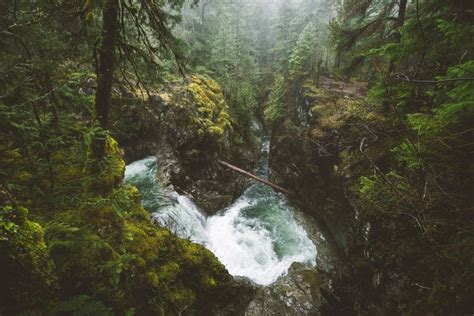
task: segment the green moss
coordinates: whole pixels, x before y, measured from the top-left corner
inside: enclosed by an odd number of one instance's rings
[[[225,101],[223,93],[218,84],[214,80],[198,76],[191,77],[191,83],[188,85],[187,90],[191,95],[192,101],[197,110],[196,117],[191,118],[196,125],[200,135],[210,134],[221,139],[224,135],[225,129],[232,129],[232,122],[228,107]]]
[[[207,164],[217,156],[224,157],[229,155],[236,145],[235,140],[249,140],[251,137],[248,128],[237,122],[237,114],[229,107],[222,90],[216,82],[208,77],[198,76],[191,76],[182,83],[171,85],[165,88],[171,92],[172,97],[164,109],[161,128],[162,136],[176,153],[185,167],[201,166]]]
[[[122,196],[122,200],[118,203],[121,209],[118,213],[109,205],[100,203],[96,197],[79,210],[67,211],[57,215],[55,221],[49,223],[46,230],[47,242],[54,260],[62,291],[67,297],[79,293],[86,294],[103,302],[107,306],[114,306],[116,310],[126,310],[133,307],[142,313],[153,313],[158,310],[164,310],[165,314],[178,312],[191,307],[202,293],[208,294],[217,289],[218,285],[224,286],[229,279],[227,272],[212,254],[200,246],[178,238],[165,229],[154,227],[147,213],[134,199],[135,190],[128,187],[120,187],[101,199],[109,200],[113,197]]]
[[[119,148],[118,144],[112,137],[108,136],[106,142],[106,156],[103,161],[101,170],[100,179],[105,187],[112,187],[122,181],[124,175],[126,163],[123,159],[122,154]]]
[[[54,179],[56,188],[60,191],[64,188],[71,191],[71,184],[76,184],[76,188],[83,189],[81,186],[86,186],[92,182],[92,178],[96,176],[92,169],[92,164],[95,163],[92,157],[92,149],[89,140],[83,143],[77,142],[71,146],[54,152],[51,156],[51,163],[54,167]],[[123,177],[126,165],[117,142],[114,138],[107,136],[106,143],[105,156],[100,163],[100,170],[99,179],[102,183],[104,187],[112,188],[121,182]],[[89,133],[88,138],[94,135]]]
[[[109,137],[107,141],[106,156],[100,166],[100,182],[109,188],[104,194],[95,193],[91,184],[96,180],[89,154],[91,149],[78,141],[53,153],[50,157],[54,167],[55,185],[54,191],[48,191],[50,182],[42,181],[38,191],[29,202],[32,206],[32,216],[43,225],[28,220],[26,208],[3,207],[0,213],[0,280],[9,286],[1,288],[0,312],[18,312],[27,310],[44,312],[52,309],[57,301],[67,302],[70,298],[85,295],[109,307],[113,307],[114,313],[123,314],[132,308],[139,314],[177,314],[185,310],[195,309],[204,298],[218,295],[229,281],[228,273],[212,254],[202,247],[180,239],[167,230],[156,226],[140,203],[140,194],[136,188],[122,184],[125,165],[116,141]],[[12,150],[9,163],[18,165],[18,170],[27,172],[26,163],[19,151]],[[12,178],[15,184],[29,181],[19,173],[12,170]],[[39,209],[39,205],[48,205],[46,209]],[[218,91],[211,84],[209,90]],[[42,192],[50,192],[46,197]]]
[[[27,195],[26,191],[26,187],[30,184],[33,178],[33,172],[29,167],[29,163],[27,158],[23,155],[20,149],[11,144],[9,140],[2,139],[0,142],[0,168],[2,175],[6,179],[15,179],[15,186],[18,191],[25,196]]]
[[[316,123],[312,133],[314,137],[321,138],[325,137],[327,132],[339,129],[346,128],[350,120],[357,120],[363,122],[383,122],[384,118],[380,111],[375,105],[370,103],[366,100],[356,98],[348,97],[324,88],[316,87],[310,80],[304,83],[305,97],[314,100],[311,110],[315,117]],[[354,132],[359,133],[359,131]]]
[[[2,285],[0,291],[0,312],[11,313],[16,313],[22,310],[39,311],[47,310],[53,304],[57,294],[57,280],[54,271],[54,266],[43,238],[43,228],[37,223],[31,221],[27,218],[28,212],[26,208],[7,206],[0,208],[0,277]]]
[[[192,305],[196,299],[196,296],[194,292],[186,288],[179,288],[169,294],[170,300],[170,301],[173,305],[173,309],[180,313],[184,311]]]
[[[181,270],[180,271],[180,266],[175,262],[171,262],[167,264],[166,264],[160,268],[159,277],[163,282],[168,282],[173,280],[176,279]]]
[[[367,177],[361,177],[360,180],[361,184],[360,185],[360,193],[365,194],[367,194],[373,190],[376,183],[376,180],[371,179]]]

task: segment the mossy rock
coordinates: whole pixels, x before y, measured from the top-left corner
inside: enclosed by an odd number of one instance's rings
[[[107,196],[93,197],[79,209],[66,211],[56,215],[54,220],[46,225],[46,240],[56,267],[62,293],[65,298],[80,294],[84,294],[94,298],[113,308],[117,312],[124,312],[133,307],[139,314],[152,314],[175,315],[201,304],[202,298],[217,296],[231,279],[225,269],[212,254],[201,246],[178,238],[166,229],[156,227],[151,221],[150,217],[137,200],[136,189],[120,185]]]
[[[115,185],[120,184],[123,178],[125,170],[126,165],[121,151],[116,140],[109,136],[108,136],[106,140],[106,147],[105,151],[106,155],[105,159],[101,172],[100,179],[105,187],[112,187]]]
[[[49,181],[42,182],[30,201],[21,201],[31,205],[31,217],[42,225],[28,219],[26,209],[19,207],[3,207],[0,212],[0,277],[2,281],[0,304],[0,313],[36,312],[45,314],[53,310],[56,305],[60,309],[79,297],[88,296],[92,302],[101,302],[116,314],[124,314],[132,309],[138,314],[176,315],[184,311],[196,311],[203,306],[217,304],[231,277],[211,252],[202,247],[174,236],[170,231],[156,226],[141,204],[141,198],[137,188],[122,184],[125,165],[117,143],[113,138],[107,137],[106,157],[100,163],[100,183],[109,189],[98,194],[92,184],[97,183],[97,169],[90,155],[90,148],[78,141],[53,153],[51,157],[55,178],[55,190],[49,191]],[[20,152],[12,151],[9,163],[25,164]],[[21,182],[16,172],[11,179]]]
[[[2,285],[0,289],[0,313],[14,314],[21,311],[40,312],[47,310],[53,305],[57,296],[57,281],[53,263],[44,240],[43,228],[37,223],[31,221],[27,218],[28,212],[27,208],[5,205],[0,210],[0,278]]]
[[[214,135],[220,138],[224,137],[224,131],[228,128],[232,128],[232,122],[230,117],[229,110],[224,98],[223,93],[218,84],[214,80],[196,76],[191,77],[191,82],[186,89],[190,93],[199,114],[199,116],[195,118],[195,122],[199,125],[198,132],[201,134],[209,134]]]
[[[217,83],[212,79],[200,76],[192,76],[182,85],[174,87],[173,97],[163,119],[162,124],[163,134],[172,147],[180,151],[185,161],[192,164],[194,162],[201,162],[228,148],[235,134],[233,125],[235,121],[230,109],[225,100],[223,92]],[[192,150],[195,154],[185,157]]]

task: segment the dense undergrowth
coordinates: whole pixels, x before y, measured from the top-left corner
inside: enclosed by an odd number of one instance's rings
[[[321,78],[319,83],[302,70],[302,82],[288,81],[286,85],[285,107],[280,106],[279,113],[289,112],[288,116],[281,115],[275,131],[274,167],[281,169],[279,174],[287,186],[297,185],[311,198],[301,197],[310,212],[317,205],[324,205],[319,214],[331,228],[351,265],[353,278],[343,280],[340,286],[353,289],[339,295],[347,298],[355,313],[457,314],[472,312],[473,248],[472,193],[473,183],[473,142],[474,98],[472,30],[472,4],[454,1],[442,2],[438,1],[409,3],[393,1],[382,7],[379,2],[347,1],[341,6],[339,16],[330,23],[331,40],[336,52],[336,69],[331,78]],[[367,96],[354,98],[349,88],[362,84],[369,84]],[[278,108],[271,102],[267,113],[275,113]],[[297,153],[295,159],[288,152]]]
[[[409,115],[407,121],[387,116],[378,102],[364,97],[352,98],[338,91],[316,86],[309,80],[302,86],[298,86],[300,104],[289,103],[289,116],[278,124],[278,129],[273,131],[271,164],[276,182],[295,189],[297,202],[327,226],[350,268],[343,277],[336,277],[339,287],[325,289],[340,299],[327,312],[338,313],[350,307],[354,313],[381,313],[403,311],[414,315],[438,311],[447,314],[462,314],[472,309],[472,263],[473,225],[470,216],[472,209],[472,153],[465,148],[471,146],[470,122],[464,118],[470,116],[469,111],[458,112],[459,117],[441,125],[439,114],[427,116],[421,113]],[[420,126],[420,120],[429,125]],[[435,126],[440,129],[433,134]]]
[[[101,167],[99,180],[95,179],[91,171],[91,161],[80,155],[81,141],[52,155],[55,177],[55,189],[50,190],[50,183],[37,184],[28,194],[29,181],[21,180],[29,177],[29,166],[17,155],[14,162],[2,158],[2,170],[12,170],[7,186],[2,186],[2,198],[5,204],[2,208],[1,242],[2,256],[2,312],[8,313],[53,311],[59,303],[81,295],[87,295],[109,307],[109,314],[116,313],[176,314],[186,309],[206,310],[213,306],[206,301],[211,296],[216,303],[216,298],[223,295],[223,289],[230,280],[228,273],[212,254],[200,246],[178,238],[165,229],[156,227],[140,203],[140,196],[136,188],[121,184],[125,165],[115,141],[108,137],[107,155]],[[107,193],[100,195],[93,189],[98,186],[107,189]],[[29,201],[17,200],[16,196],[30,196]],[[15,155],[15,150],[6,149],[7,154]],[[67,304],[63,302],[58,308],[67,308]]]

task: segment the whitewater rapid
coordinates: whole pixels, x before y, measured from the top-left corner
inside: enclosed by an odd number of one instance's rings
[[[231,205],[212,216],[208,216],[189,198],[174,192],[163,190],[156,179],[156,162],[155,157],[150,157],[127,165],[125,176],[126,182],[137,186],[143,195],[143,204],[152,214],[155,221],[160,225],[168,228],[181,237],[186,238],[201,244],[213,252],[226,267],[231,275],[247,277],[260,285],[268,285],[274,282],[280,276],[285,274],[293,262],[299,262],[314,266],[317,252],[316,248],[301,224],[294,218],[294,209],[283,194],[277,193],[262,184],[253,184]],[[262,146],[262,158],[256,171],[259,176],[267,177],[268,171],[267,157],[268,149],[268,142],[264,142]]]

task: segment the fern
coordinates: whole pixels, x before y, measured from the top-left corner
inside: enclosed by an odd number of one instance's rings
[[[109,262],[102,268],[103,273],[104,272],[108,272],[111,276],[111,285],[115,288],[117,287],[120,281],[120,279],[124,270],[124,266],[125,266],[134,261],[137,257],[136,255],[130,253],[126,253],[122,255],[117,259],[117,260]]]
[[[46,225],[46,240],[51,243],[54,240],[60,240],[64,241],[65,237],[75,233],[81,230],[77,227],[71,225],[71,224],[61,221],[52,221]]]

